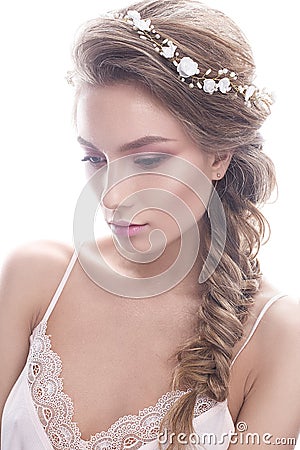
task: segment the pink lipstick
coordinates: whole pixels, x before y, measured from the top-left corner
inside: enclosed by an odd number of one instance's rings
[[[116,222],[110,222],[109,225],[113,233],[120,236],[132,236],[136,235],[141,232],[146,228],[148,224],[141,224],[143,225],[131,223],[124,221],[118,221]]]

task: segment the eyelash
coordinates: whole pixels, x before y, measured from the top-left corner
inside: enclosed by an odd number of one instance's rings
[[[142,166],[143,166],[148,169],[154,168],[158,166],[162,160],[169,158],[169,156],[167,155],[162,155],[160,156],[148,157],[142,158],[144,157],[137,158],[134,162],[138,164],[140,162]],[[146,161],[146,162],[147,163],[142,163],[142,161]],[[150,163],[149,165],[147,162],[147,161],[150,162]],[[154,164],[151,164],[151,163],[153,163],[154,161]],[[156,164],[155,162],[156,161]]]
[[[159,166],[160,161],[169,157],[168,155],[164,155],[162,156],[156,156],[152,158],[145,158],[141,157],[136,159],[134,162],[138,164],[140,163],[143,166],[147,168],[151,168],[155,167],[155,163],[153,166],[151,162],[157,161],[156,168],[158,164]],[[106,161],[101,161],[101,157],[95,156],[85,156],[81,161],[85,162],[89,162],[90,164],[94,166],[99,165]],[[147,161],[151,163],[149,164],[143,164],[142,161]]]
[[[93,156],[86,156],[80,161],[87,162],[88,162],[93,165],[96,165],[101,163],[101,157]],[[104,162],[103,160],[102,162]]]

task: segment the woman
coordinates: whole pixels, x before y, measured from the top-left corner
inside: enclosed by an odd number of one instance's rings
[[[78,201],[74,223],[75,249],[51,242],[38,243],[18,250],[8,259],[2,274],[1,307],[1,371],[2,449],[132,449],[182,448],[229,449],[280,447],[293,448],[299,425],[299,306],[295,300],[271,285],[261,272],[257,254],[268,224],[258,207],[267,201],[276,183],[272,161],[263,151],[259,129],[269,113],[270,97],[253,85],[254,65],[250,48],[237,26],[223,14],[191,0],[165,1],[148,0],[88,23],[76,41],[74,49],[74,69],[68,76],[76,89],[74,115],[77,137],[88,173],[88,182]],[[103,215],[113,234],[93,242],[92,227],[94,214],[99,201]],[[96,194],[96,202],[91,202],[91,187]]]

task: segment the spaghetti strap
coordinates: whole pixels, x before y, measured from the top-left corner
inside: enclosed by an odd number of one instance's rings
[[[277,294],[270,299],[268,301],[264,306],[261,311],[256,320],[246,340],[238,352],[233,359],[231,363],[230,368],[231,368],[238,357],[249,342],[260,322],[266,312],[273,303],[277,300],[287,295],[288,294],[284,294],[280,293],[281,294]]]
[[[47,322],[55,306],[64,287],[73,268],[77,259],[77,253],[75,249],[66,270],[59,284],[49,305],[41,321],[42,322]]]

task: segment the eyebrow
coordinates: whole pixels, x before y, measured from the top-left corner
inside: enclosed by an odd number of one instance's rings
[[[126,152],[132,150],[151,144],[160,143],[164,142],[177,141],[178,140],[163,137],[161,136],[143,136],[145,137],[138,138],[138,139],[128,143],[121,145],[119,149],[120,152]],[[78,142],[83,145],[93,149],[97,151],[99,151],[99,149],[93,144],[87,141],[80,136],[78,136],[77,139]]]

